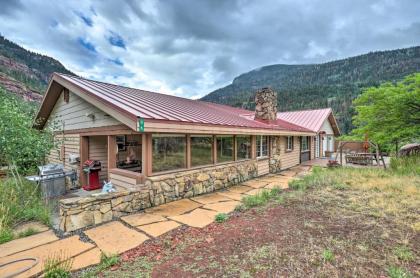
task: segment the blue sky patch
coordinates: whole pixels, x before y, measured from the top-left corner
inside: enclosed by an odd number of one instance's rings
[[[119,34],[112,32],[111,33],[111,34],[108,38],[109,43],[114,46],[116,46],[121,48],[126,49],[125,43],[123,39]]]
[[[89,51],[96,53],[97,53],[95,46],[91,43],[82,38],[78,38],[78,40],[77,40],[80,45]]]

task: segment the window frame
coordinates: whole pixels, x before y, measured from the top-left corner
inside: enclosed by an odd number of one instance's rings
[[[293,151],[294,147],[294,136],[287,136],[286,139],[286,152],[290,152]],[[289,146],[290,145],[292,146]]]
[[[235,162],[235,149],[236,139],[234,135],[216,135],[216,145],[215,143],[216,148],[217,148],[215,153],[216,155],[216,159],[217,163],[215,164],[219,164]],[[218,140],[224,138],[231,138],[232,140],[232,144],[231,149],[232,147],[232,153],[231,160],[221,161],[219,155]]]
[[[302,137],[301,142],[301,152],[306,152],[310,150],[309,143],[309,136],[302,136],[301,139]],[[306,141],[306,149],[303,148],[303,143],[305,139]]]
[[[247,160],[252,158],[252,137],[249,135],[236,135],[235,138],[236,143],[235,141],[236,151],[235,149],[236,155],[235,153],[236,160],[234,161],[240,161]],[[249,149],[247,155],[248,153],[248,157],[243,158],[239,157],[240,146],[239,145],[238,138],[248,138],[249,142]]]
[[[257,135],[256,142],[256,157],[257,159],[261,159],[268,158],[269,156],[269,136],[267,135]],[[264,136],[266,138],[265,143],[266,141],[266,153],[267,154],[263,155],[263,140]],[[261,142],[260,144],[257,142]],[[260,140],[257,139],[261,138],[260,139]],[[259,153],[260,155],[257,154]]]
[[[152,162],[151,169],[152,175],[158,175],[167,173],[180,171],[188,169],[187,160],[188,160],[187,155],[187,150],[188,146],[187,135],[185,134],[181,134],[175,133],[177,134],[167,133],[169,134],[163,133],[152,133],[150,138],[152,147],[151,152]],[[156,160],[154,156],[153,143],[154,136],[156,137],[154,138],[177,137],[184,137],[184,163],[183,167],[178,168],[161,170],[157,171],[154,168],[154,164]]]
[[[208,166],[214,165],[214,156],[213,158],[214,152],[214,139],[215,139],[213,135],[199,134],[192,134],[191,136],[190,134],[189,146],[186,146],[190,148],[190,167],[191,165],[190,169],[198,168]],[[208,164],[194,165],[193,164],[193,146],[192,142],[194,137],[210,137],[211,139],[211,144],[210,161]]]

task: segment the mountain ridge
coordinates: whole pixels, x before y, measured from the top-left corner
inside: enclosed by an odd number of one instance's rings
[[[420,46],[372,52],[356,56],[318,64],[289,65],[285,64],[275,64],[260,67],[239,75],[233,79],[231,84],[216,90],[201,98],[202,100],[250,109],[254,109],[254,94],[257,89],[263,87],[270,87],[278,92],[278,103],[279,111],[286,111],[332,107],[337,117],[341,130],[347,133],[352,129],[351,118],[355,114],[351,102],[364,88],[378,85],[383,82],[400,80],[406,75],[420,71]]]

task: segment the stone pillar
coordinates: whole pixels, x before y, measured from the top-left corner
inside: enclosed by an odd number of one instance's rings
[[[272,121],[277,119],[277,93],[275,92],[270,88],[262,88],[256,92],[255,99],[256,106],[255,111],[255,119]]]

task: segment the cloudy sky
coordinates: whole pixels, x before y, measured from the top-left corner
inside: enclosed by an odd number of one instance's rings
[[[33,51],[51,56],[59,60],[69,69],[80,76],[123,85],[194,98],[202,96],[213,90],[230,83],[235,76],[265,65],[279,63],[292,64],[324,62],[377,50],[392,49],[420,45],[420,0],[388,0],[380,1],[358,0],[341,1],[333,0],[302,0],[280,1],[227,0],[107,1],[86,0],[82,1],[0,0],[0,33],[9,39]]]

